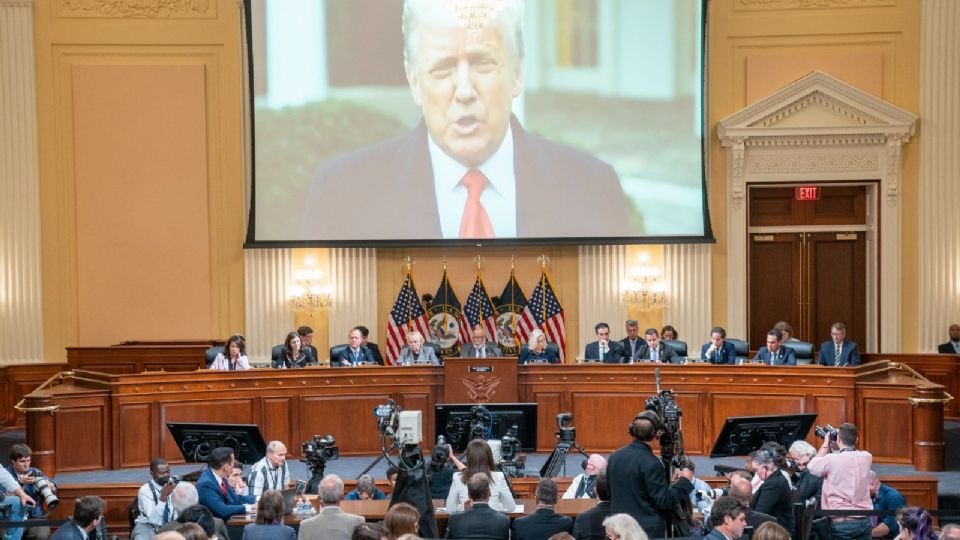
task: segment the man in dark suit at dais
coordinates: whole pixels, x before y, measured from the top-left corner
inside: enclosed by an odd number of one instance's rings
[[[301,230],[302,239],[424,239],[459,238],[574,237],[630,235],[628,204],[612,166],[577,150],[528,134],[512,111],[512,101],[523,92],[523,8],[521,0],[507,0],[491,8],[489,18],[464,24],[458,17],[459,4],[467,1],[406,0],[403,13],[404,65],[414,102],[422,111],[422,121],[408,134],[355,151],[322,165],[308,192]],[[580,212],[587,200],[599,203],[588,216]],[[342,203],[356,198],[358,192],[363,198],[363,208]]]

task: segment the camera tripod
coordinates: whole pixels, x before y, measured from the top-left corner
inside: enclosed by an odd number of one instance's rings
[[[572,448],[576,449],[580,454],[589,459],[588,455],[582,447],[576,442],[574,438],[568,438],[560,437],[560,432],[557,433],[560,439],[550,455],[548,459],[540,471],[541,478],[550,478],[559,476],[562,469],[565,475],[566,458]]]

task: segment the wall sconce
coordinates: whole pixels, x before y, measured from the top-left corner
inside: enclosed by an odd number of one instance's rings
[[[307,256],[305,260],[305,268],[294,271],[293,278],[295,284],[290,292],[289,301],[291,308],[295,311],[315,311],[330,306],[332,299],[332,287],[328,284],[321,284],[325,274],[320,270],[314,267],[315,262],[313,257]]]
[[[644,251],[640,255],[640,267],[630,267],[624,290],[624,296],[627,303],[631,305],[638,306],[641,311],[648,311],[666,306],[666,285],[660,278],[660,269],[649,264],[650,255]]]

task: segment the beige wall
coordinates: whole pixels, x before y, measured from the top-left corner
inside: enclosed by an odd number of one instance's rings
[[[140,3],[88,3],[38,2],[34,6],[41,188],[44,334],[47,361],[62,360],[65,345],[113,343],[125,339],[179,339],[223,336],[244,330],[244,278],[242,248],[245,227],[242,116],[242,59],[240,9],[236,0],[202,2]],[[872,0],[812,3],[800,0],[711,0],[709,48],[709,194],[713,227],[718,240],[712,254],[714,323],[723,325],[728,302],[743,300],[726,298],[725,157],[713,130],[717,121],[813,69],[821,69],[912,112],[918,111],[919,3],[911,0]],[[514,255],[523,288],[529,295],[537,275],[536,257],[543,252],[551,257],[550,272],[567,312],[569,352],[579,351],[577,253],[574,247],[471,249],[385,249],[378,252],[377,304],[382,342],[387,313],[402,280],[402,256],[413,254],[419,293],[434,292],[444,257],[462,302],[474,280],[473,256],[485,255],[484,277],[492,295],[500,293]],[[918,137],[905,147],[903,159],[904,261],[916,259]],[[914,265],[903,267],[904,351],[916,350],[917,276]],[[645,326],[662,326],[662,314],[630,312]],[[323,329],[329,321],[305,319],[301,313],[295,320]],[[658,260],[663,250],[654,246],[650,253]]]

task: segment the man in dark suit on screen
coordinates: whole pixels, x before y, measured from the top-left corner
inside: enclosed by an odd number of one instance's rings
[[[402,239],[630,236],[640,233],[630,225],[627,201],[613,167],[578,150],[542,139],[527,132],[512,111],[512,102],[523,90],[522,4],[517,0],[507,0],[486,19],[460,21],[456,11],[469,1],[406,0],[403,13],[404,67],[415,104],[421,109],[423,119],[411,133],[339,157],[321,166],[308,193],[301,228],[302,239]],[[358,192],[364,196],[362,209],[343,202],[355,199]]]
[[[836,322],[831,327],[831,339],[821,344],[819,355],[819,364],[826,366],[850,366],[857,365],[861,362],[858,350],[858,346],[855,342],[845,339],[846,333],[846,326],[840,322]]]
[[[485,473],[475,473],[467,481],[468,494],[471,504],[470,508],[461,513],[450,514],[446,533],[446,537],[452,539],[469,539],[510,540],[510,518],[504,514],[490,508],[488,502],[490,495],[490,479]]]
[[[960,324],[951,324],[949,328],[949,333],[950,341],[939,345],[938,350],[938,354],[956,354],[960,355]]]

